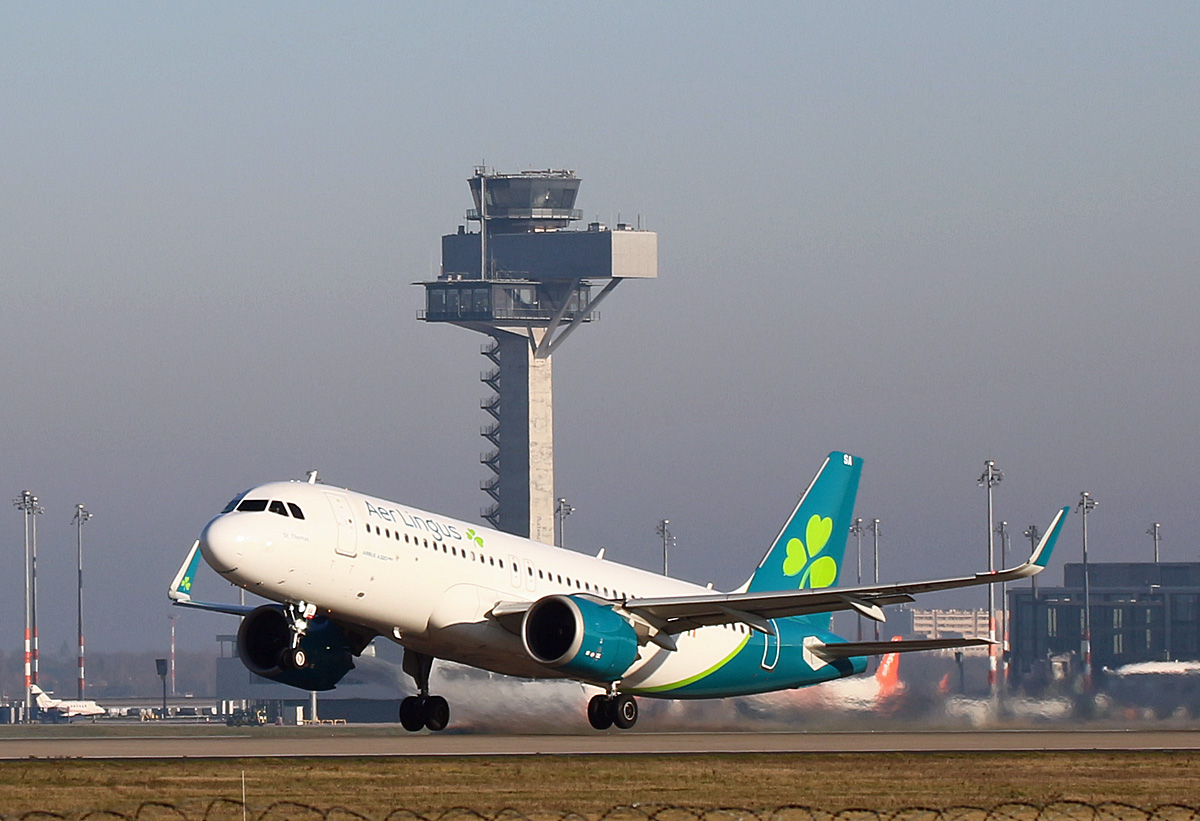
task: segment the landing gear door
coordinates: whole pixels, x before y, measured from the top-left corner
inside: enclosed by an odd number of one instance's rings
[[[357,530],[350,507],[346,499],[340,495],[327,493],[327,498],[331,506],[337,526],[337,537],[336,550],[338,554],[352,557],[357,555]]]

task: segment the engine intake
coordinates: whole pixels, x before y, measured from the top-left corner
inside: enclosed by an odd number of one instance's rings
[[[292,648],[292,634],[284,608],[279,605],[262,605],[243,618],[237,634],[237,647],[240,659],[250,671],[262,677],[306,690],[331,690],[354,666],[349,638],[338,624],[322,616],[313,618],[299,644],[305,659],[303,666],[296,668],[284,657]]]
[[[632,625],[609,606],[576,596],[552,595],[538,600],[527,610],[523,620],[521,634],[526,652],[536,661],[586,681],[607,683],[620,679],[637,658],[638,640]]]

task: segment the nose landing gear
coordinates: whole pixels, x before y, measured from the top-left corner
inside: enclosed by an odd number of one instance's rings
[[[307,653],[301,645],[301,641],[307,633],[310,622],[316,615],[317,607],[313,604],[302,601],[297,603],[288,605],[285,609],[285,616],[287,620],[290,634],[290,645],[282,650],[279,659],[280,668],[291,671],[304,669],[308,662]]]
[[[635,699],[631,694],[598,694],[589,701],[587,712],[589,722],[594,729],[604,730],[614,725],[620,729],[630,729],[635,725],[638,717],[638,706]]]
[[[415,732],[425,727],[432,731],[441,731],[448,725],[450,712],[447,700],[440,696],[430,696],[429,691],[429,678],[434,657],[406,649],[404,654],[403,668],[415,681],[419,692],[418,696],[409,696],[402,700],[399,710],[399,719],[401,724],[407,731]]]

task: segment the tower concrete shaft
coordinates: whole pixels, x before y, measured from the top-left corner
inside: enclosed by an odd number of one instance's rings
[[[554,543],[554,508],[553,389],[551,356],[537,357],[535,342],[528,336],[496,329],[493,333],[494,344],[485,348],[485,353],[497,366],[483,375],[483,380],[497,392],[482,405],[498,420],[482,432],[496,447],[480,460],[497,474],[482,487],[496,500],[484,513],[484,517],[497,529],[550,544]]]

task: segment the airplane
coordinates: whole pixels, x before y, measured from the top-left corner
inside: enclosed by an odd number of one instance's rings
[[[607,560],[603,549],[593,557],[318,482],[315,471],[304,481],[269,482],[238,494],[202,531],[169,587],[168,598],[176,605],[242,616],[236,644],[245,667],[261,676],[306,690],[332,690],[372,639],[382,635],[404,647],[402,668],[415,682],[418,694],[402,700],[398,718],[407,731],[444,729],[449,722],[449,702],[429,690],[433,660],[448,660],[515,677],[572,679],[601,690],[587,702],[587,720],[596,730],[632,728],[638,719],[638,697],[666,699],[718,698],[795,688],[865,672],[865,656],[986,644],[985,638],[849,642],[830,631],[833,611],[851,610],[883,622],[883,606],[911,601],[919,593],[1022,579],[1044,570],[1070,508],[1059,510],[1028,561],[1014,568],[936,581],[836,588],[862,466],[859,457],[835,451],[828,456],[748,581],[728,593]],[[270,601],[256,606],[195,601],[191,593],[201,558],[223,578]]]
[[[102,716],[107,714],[107,710],[93,700],[66,700],[54,699],[37,685],[30,685],[30,692],[34,696],[37,707],[44,712],[53,715],[62,720],[68,720],[75,717]]]

